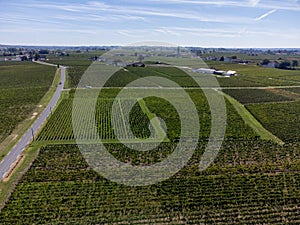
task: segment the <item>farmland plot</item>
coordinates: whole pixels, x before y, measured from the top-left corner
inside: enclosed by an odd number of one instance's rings
[[[97,141],[99,137],[103,142],[116,142],[116,137],[112,125],[111,110],[114,99],[104,98],[99,98],[97,102],[97,109],[87,109],[90,105],[89,100],[82,101],[80,108],[82,107],[86,109],[87,114],[83,115],[80,114],[80,118],[75,118],[73,119],[87,121],[92,115],[88,113],[95,113],[95,123],[97,127],[98,138],[93,131],[91,133],[88,127],[88,122],[81,123],[82,127],[77,127],[76,129],[80,130],[77,136],[77,141]],[[79,110],[79,108],[72,108],[73,99],[63,99],[55,112],[39,135],[36,141],[39,142],[55,142],[74,141],[75,139],[73,132],[72,117],[72,110]],[[132,141],[140,139],[138,138],[144,139],[149,137],[149,126],[151,126],[149,119],[142,111],[140,107],[136,104],[131,113],[131,129],[136,136],[128,136],[128,128],[124,124],[124,118],[122,109],[128,109],[124,106],[130,101],[137,101],[133,99],[119,100],[118,101],[120,107],[114,117],[116,123],[117,129],[120,129],[121,133],[120,140],[130,140]]]
[[[119,107],[115,119],[117,126],[121,131],[120,140],[131,141],[135,141],[139,138],[145,139],[150,137],[151,129],[156,129],[149,122],[149,118],[137,103],[130,112],[126,112],[129,101],[136,101],[136,99],[117,99]],[[68,99],[63,99],[35,141],[42,143],[55,142],[62,143],[74,143],[75,139],[73,132],[72,117],[73,94],[71,93]],[[97,127],[98,137],[104,142],[116,142],[116,137],[112,127],[111,114],[112,103],[119,90],[108,89],[103,92],[103,96],[98,98],[96,109],[84,110],[86,114],[80,116],[77,120],[84,120],[94,115],[86,115],[89,113],[95,113],[95,122]],[[159,130],[165,129],[167,136],[170,141],[175,141],[179,139],[181,130],[180,123],[180,118],[175,108],[170,103],[163,99],[155,97],[149,97],[144,99],[147,107],[151,113],[163,119],[167,127],[162,129],[162,123]],[[227,123],[226,139],[246,140],[256,138],[256,134],[241,118],[230,103],[226,102],[228,115]],[[205,140],[209,139],[210,129],[210,110],[203,92],[199,90],[189,90],[188,92],[197,109],[200,123],[200,127],[199,138]],[[79,135],[79,140],[84,141],[95,141],[97,137],[89,131],[87,124],[83,121],[81,128],[75,128],[82,131]],[[130,113],[130,127],[134,136],[129,136],[128,127],[124,125],[123,113]],[[85,98],[80,107],[73,110],[85,109],[90,106],[88,98]],[[165,90],[171,97],[174,93],[170,90]],[[186,100],[179,98],[174,100],[179,103]],[[84,90],[87,91],[94,91],[92,90]]]
[[[300,129],[298,125],[300,122],[300,102],[292,102],[290,103],[278,103],[274,104],[270,103],[263,104],[247,105],[247,107],[252,114],[262,123],[264,127],[284,141],[289,142],[299,141],[300,135]]]
[[[230,95],[241,103],[244,104],[256,103],[275,102],[292,101],[293,99],[288,97],[276,94],[272,92],[267,89],[224,89],[223,92]]]
[[[55,73],[55,68],[50,67],[48,66],[40,65],[28,62],[0,62],[0,118],[1,116],[0,125],[0,143],[8,136],[9,136],[19,123],[29,117],[33,112],[39,102],[51,86]]]
[[[42,149],[40,154],[31,167],[19,183],[5,207],[1,211],[0,216],[1,224],[30,224],[35,223],[44,224],[48,223],[55,224],[151,224],[276,224],[290,223],[295,225],[299,219],[299,193],[300,178],[297,168],[287,171],[283,168],[289,165],[296,165],[300,159],[294,157],[291,162],[284,156],[293,152],[299,155],[299,145],[288,146],[278,149],[273,143],[252,141],[253,142],[228,142],[221,151],[215,163],[204,174],[196,170],[198,159],[194,157],[189,165],[175,176],[161,183],[155,185],[143,187],[127,187],[107,180],[89,168],[76,146],[70,145],[60,145],[48,146]],[[126,150],[120,146],[110,144],[106,146],[112,153],[114,148],[118,149],[120,157],[126,162],[127,154],[122,155]],[[172,143],[165,143],[160,149],[165,150],[171,147]],[[148,155],[148,163],[155,162],[156,158]],[[201,152],[203,148],[200,143],[196,156]],[[127,163],[133,163],[141,158],[138,157],[133,161]],[[259,152],[252,151],[259,148]],[[158,159],[163,157],[157,154]]]

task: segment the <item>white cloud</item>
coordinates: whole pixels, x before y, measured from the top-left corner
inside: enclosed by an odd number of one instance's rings
[[[276,0],[263,0],[265,1],[257,0],[242,0],[238,1],[238,0],[233,1],[219,0],[214,0],[210,1],[206,0],[149,0],[147,1],[155,2],[158,4],[182,4],[203,5],[211,5],[219,7],[254,7],[264,9],[278,9],[294,11],[300,11],[300,8],[299,1],[293,0],[278,1]]]
[[[255,21],[259,21],[263,19],[276,12],[277,10],[278,9],[274,9],[270,11],[269,11],[266,13],[256,18],[255,17]]]
[[[261,0],[250,0],[249,3],[252,7],[253,7],[257,6],[260,1]]]

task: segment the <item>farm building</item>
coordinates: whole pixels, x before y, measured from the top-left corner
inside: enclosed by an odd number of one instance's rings
[[[215,76],[216,75],[219,75],[227,77],[236,76],[237,75],[236,71],[230,71],[232,70],[227,71],[217,70],[219,71],[214,71]]]

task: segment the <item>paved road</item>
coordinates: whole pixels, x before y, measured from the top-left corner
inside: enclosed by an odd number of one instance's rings
[[[36,135],[39,129],[43,124],[51,113],[52,110],[56,105],[59,99],[64,86],[65,78],[65,67],[61,66],[61,76],[60,81],[61,83],[57,88],[54,95],[48,105],[25,134],[22,137],[19,141],[3,159],[0,164],[0,180],[2,180],[5,175],[9,170],[13,164],[17,159],[23,151],[30,143],[33,139],[33,136]]]

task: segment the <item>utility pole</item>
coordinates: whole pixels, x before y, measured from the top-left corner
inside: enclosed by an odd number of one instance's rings
[[[33,128],[31,128],[32,136],[33,142],[34,140],[34,133]]]

